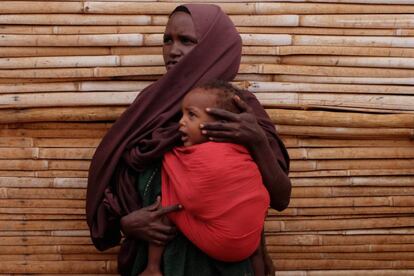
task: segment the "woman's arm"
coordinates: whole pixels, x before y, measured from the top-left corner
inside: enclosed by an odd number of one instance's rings
[[[251,108],[236,95],[235,102],[242,112],[238,114],[221,109],[213,108],[208,108],[207,112],[217,117],[224,119],[226,121],[218,121],[204,124],[200,126],[204,135],[208,136],[210,140],[220,142],[229,142],[241,144],[248,148],[260,171],[265,185],[269,193],[271,201],[271,207],[279,211],[284,210],[289,205],[291,190],[291,184],[286,172],[287,169],[281,167],[281,162],[276,158],[275,145],[277,142],[268,137],[263,129],[257,121],[256,117]],[[270,144],[273,143],[273,148]]]

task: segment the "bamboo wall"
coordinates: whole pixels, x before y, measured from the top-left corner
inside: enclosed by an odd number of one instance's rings
[[[296,0],[255,2],[248,0],[218,0],[219,5],[229,14],[241,33],[244,45],[242,64],[235,84],[254,92],[267,110],[287,145],[292,159],[290,175],[294,186],[290,207],[282,213],[271,212],[266,224],[268,246],[280,276],[305,275],[414,275],[414,96],[414,0]],[[91,244],[85,220],[84,204],[88,165],[95,148],[110,125],[141,90],[164,73],[160,47],[167,14],[179,3],[171,1],[138,1],[132,0],[62,1],[0,1],[0,274],[116,274],[116,248],[103,253],[97,252]]]

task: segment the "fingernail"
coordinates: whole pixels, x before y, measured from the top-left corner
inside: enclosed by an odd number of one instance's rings
[[[208,113],[211,109],[210,108],[206,108],[206,110]]]
[[[178,206],[179,209],[182,209],[183,207],[180,203]]]
[[[200,128],[204,128],[204,124],[200,124]]]
[[[206,130],[202,130],[201,132],[202,134],[206,134],[208,132]]]

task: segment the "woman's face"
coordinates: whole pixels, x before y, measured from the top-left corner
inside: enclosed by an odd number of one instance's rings
[[[196,46],[198,42],[195,27],[191,17],[188,13],[179,11],[173,13],[168,22],[166,28],[164,35],[163,42],[163,56],[165,65],[168,70],[172,68],[176,64],[188,53]]]

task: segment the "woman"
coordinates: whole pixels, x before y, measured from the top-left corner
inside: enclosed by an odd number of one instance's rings
[[[134,267],[134,273],[140,269],[140,252],[145,252],[145,241],[162,244],[168,243],[164,257],[164,275],[190,275],[192,269],[196,269],[198,275],[235,275],[248,274],[251,269],[248,261],[233,264],[214,261],[198,250],[181,235],[176,233],[174,226],[164,224],[162,218],[166,213],[179,210],[179,206],[160,207],[158,199],[153,203],[160,184],[159,162],[164,154],[180,143],[180,135],[178,131],[178,121],[180,117],[180,103],[185,94],[194,86],[214,79],[233,80],[238,71],[241,55],[241,39],[230,19],[215,5],[195,5],[191,4],[178,7],[171,15],[167,25],[164,37],[163,53],[167,72],[163,77],[143,91],[110,129],[95,152],[89,172],[86,212],[93,242],[100,251],[117,245],[121,240],[121,230],[126,238],[122,244],[118,260],[119,272],[124,275],[129,275]],[[238,114],[219,109],[208,110],[212,114],[224,119],[220,122],[211,123],[201,126],[204,134],[214,141],[227,141],[241,144],[248,148],[259,169],[271,199],[271,207],[281,211],[288,206],[290,195],[290,182],[287,176],[289,159],[286,151],[276,134],[272,123],[256,98],[248,91],[241,91],[239,97],[235,101],[243,112]]]

